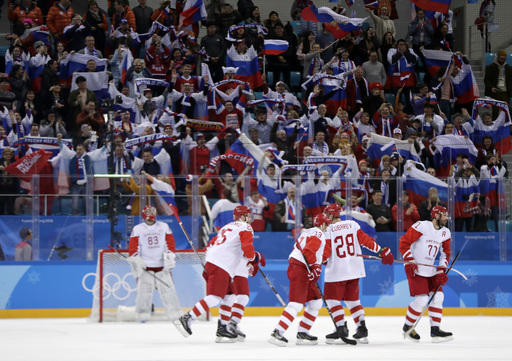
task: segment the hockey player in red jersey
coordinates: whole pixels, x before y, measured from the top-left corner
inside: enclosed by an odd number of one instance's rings
[[[175,242],[172,232],[167,224],[156,220],[156,208],[149,205],[141,211],[144,222],[134,227],[129,242],[129,256],[128,260],[135,278],[137,278],[136,315],[137,321],[144,322],[150,319],[153,294],[155,286],[159,293],[167,316],[170,320],[177,320],[181,314],[179,301],[170,272],[175,266]]]
[[[297,336],[296,344],[301,345],[316,345],[318,342],[318,337],[308,334],[322,306],[322,300],[321,295],[316,285],[321,273],[321,266],[325,244],[325,237],[324,232],[330,223],[330,219],[323,214],[317,214],[314,219],[314,227],[309,229],[304,230],[297,241],[302,251],[295,245],[289,257],[289,264],[287,273],[290,282],[289,293],[289,302],[283,311],[278,324],[272,333],[269,342],[279,346],[287,346],[288,340],[282,335],[289,327],[297,315],[307,303],[304,315],[299,325]],[[309,265],[310,273],[305,265],[305,257]]]
[[[250,225],[252,221],[252,213],[249,207],[243,206],[237,206],[232,213],[234,221],[221,228],[218,233],[210,243],[206,253],[206,268],[207,296],[195,304],[192,310],[187,313],[174,323],[182,335],[186,337],[192,334],[191,323],[194,319],[207,312],[209,308],[217,306],[229,292],[232,279],[235,275],[238,267],[243,259],[250,268],[250,275],[256,274],[260,265],[265,266],[264,256],[254,250],[253,239],[253,231]],[[228,319],[221,317],[218,325],[216,342],[223,343],[237,342],[238,335],[230,331],[228,327]]]
[[[324,256],[327,260],[327,265],[325,275],[324,295],[327,305],[333,315],[337,330],[330,334],[326,335],[326,343],[331,344],[342,343],[339,334],[349,337],[347,324],[344,320],[344,311],[341,301],[345,302],[357,327],[357,332],[352,336],[360,343],[368,343],[368,331],[366,327],[364,310],[361,304],[359,296],[359,279],[365,277],[365,271],[363,258],[358,256],[361,252],[361,246],[379,254],[383,264],[392,265],[394,258],[388,247],[381,248],[374,239],[362,231],[358,223],[350,220],[340,220],[341,207],[336,203],[328,205],[323,211],[328,216],[332,223],[326,232],[326,250]]]
[[[451,235],[450,230],[445,227],[449,218],[447,209],[442,206],[434,206],[431,211],[432,221],[417,221],[400,239],[399,249],[405,261],[434,265],[437,254],[440,252],[439,266],[444,267],[437,269],[412,263],[406,264],[405,269],[409,284],[410,294],[414,299],[410,304],[408,308],[404,326],[403,325],[404,336],[416,342],[420,341],[420,336],[412,327],[428,303],[429,295],[433,294],[438,287],[447,283],[448,277],[444,271],[448,264],[450,257],[450,247]],[[440,329],[442,314],[442,305],[444,296],[441,286],[429,306],[429,312],[432,342],[443,342],[453,340],[452,332],[445,332]]]

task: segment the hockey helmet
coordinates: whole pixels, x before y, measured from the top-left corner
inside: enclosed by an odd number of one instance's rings
[[[323,213],[318,213],[314,218],[314,226],[316,226],[320,227],[325,223],[327,223],[327,225],[331,225],[331,221],[329,217]]]
[[[247,223],[251,223],[252,221],[252,212],[250,208],[249,207],[240,205],[241,206],[237,206],[233,211],[233,218],[235,221],[239,220],[242,215],[245,215],[246,217],[246,221]]]
[[[142,213],[142,217],[144,221],[148,221],[146,220],[152,221],[156,221],[156,215],[157,213],[156,208],[150,205],[148,205],[143,209]]]
[[[434,207],[431,210],[431,218],[434,219],[437,214],[444,214],[448,215],[448,210],[444,207],[439,205]]]
[[[335,218],[341,217],[340,216],[342,209],[340,205],[336,203],[329,204],[331,205],[326,206],[323,212],[323,213],[327,215],[331,215]]]

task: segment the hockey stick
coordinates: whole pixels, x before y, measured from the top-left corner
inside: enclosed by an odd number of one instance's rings
[[[337,326],[333,315],[331,311],[327,305],[325,298],[321,289],[317,281],[315,284],[324,304],[335,327],[336,333],[337,333],[341,340],[347,344],[353,345],[357,345],[357,341],[346,337],[340,332]],[[309,264],[299,243],[297,239],[295,239],[295,243],[298,249],[302,255],[303,256],[304,260],[308,273],[312,271],[311,270]]]
[[[422,310],[419,317],[418,318],[415,322],[410,329],[405,332],[404,333],[404,338],[406,338],[415,328],[419,322],[425,312],[428,308],[439,289],[440,289],[441,285],[438,285],[436,289],[432,295],[429,299],[427,303]],[[469,240],[469,237],[465,242],[456,256],[453,261],[450,267],[446,270],[445,274],[448,274],[459,257]]]
[[[166,283],[160,279],[153,273],[144,268],[142,269],[149,274],[158,281],[168,288],[170,288],[170,286]],[[108,248],[114,250],[114,252],[128,260],[129,258],[129,257],[121,253],[116,249],[110,245],[108,245]]]
[[[448,269],[448,267],[432,265],[419,263],[409,261],[397,260],[395,258],[394,262],[405,264],[414,264],[422,266],[430,267],[435,268]],[[359,254],[357,256],[370,259],[378,260],[382,260],[382,258],[377,256]],[[467,280],[467,278],[463,273],[459,271],[454,268],[451,268],[451,271],[453,271],[457,273],[465,279],[463,280]]]
[[[189,243],[192,249],[196,255],[200,262],[202,266],[204,271],[206,271],[205,266],[194,245],[179,216],[177,207],[173,205],[168,205],[171,207],[173,215],[175,216],[179,224]]]
[[[267,277],[263,271],[259,267],[259,271],[276,296],[279,301],[284,308],[286,305],[285,303],[274,287],[271,282]]]

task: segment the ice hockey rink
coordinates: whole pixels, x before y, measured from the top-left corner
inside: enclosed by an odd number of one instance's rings
[[[197,321],[192,324],[193,335],[185,339],[170,322],[128,323],[102,323],[90,322],[83,318],[27,319],[0,319],[0,360],[5,361],[46,361],[89,361],[132,360],[136,361],[173,360],[338,360],[512,360],[512,317],[474,316],[445,316],[441,328],[454,333],[454,340],[444,343],[431,343],[427,316],[421,319],[417,329],[422,338],[419,344],[404,340],[401,331],[404,317],[367,316],[366,322],[369,332],[369,345],[325,345],[324,336],[333,330],[332,322],[329,317],[319,317],[311,331],[313,335],[319,336],[319,344],[315,346],[295,346],[295,336],[298,323],[297,318],[285,335],[289,341],[288,347],[279,347],[266,342],[279,318],[274,317],[245,317],[239,327],[247,334],[246,342],[230,344],[215,344],[216,318],[209,322]],[[350,336],[355,332],[354,323],[349,319]]]

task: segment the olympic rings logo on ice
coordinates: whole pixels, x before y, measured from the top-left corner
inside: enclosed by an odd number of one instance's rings
[[[137,288],[135,280],[131,273],[127,273],[121,278],[119,274],[113,273],[106,273],[103,277],[103,298],[104,300],[112,297],[118,300],[125,300],[130,297],[131,293],[136,292]],[[88,273],[83,277],[82,282],[82,287],[87,291],[93,293],[94,298],[98,298],[99,290],[99,283],[96,279],[96,273]],[[94,287],[90,288],[87,288],[86,281],[90,275],[95,277]],[[132,277],[132,280],[127,280],[128,277]]]

